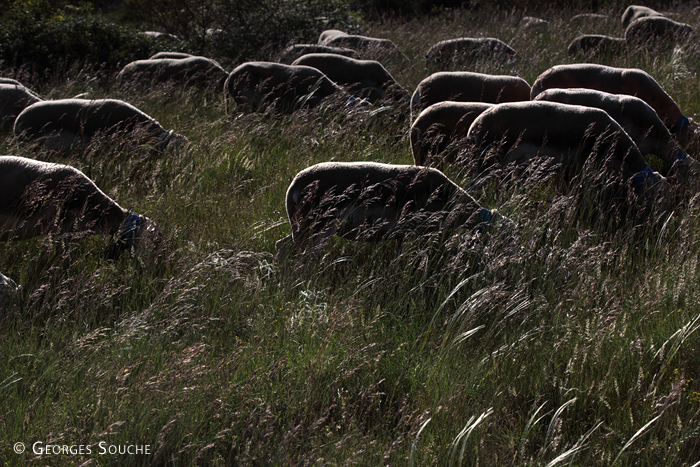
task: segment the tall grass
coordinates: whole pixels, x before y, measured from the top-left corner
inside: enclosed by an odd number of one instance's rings
[[[468,163],[444,169],[485,206],[498,209],[519,223],[515,230],[480,232],[465,229],[413,236],[402,242],[355,243],[333,238],[318,251],[297,252],[282,266],[273,257],[275,241],[290,233],[284,210],[284,192],[296,172],[316,162],[366,160],[409,164],[408,122],[400,109],[386,109],[372,118],[347,115],[328,106],[289,115],[225,113],[220,94],[173,89],[120,89],[110,79],[97,83],[76,70],[75,79],[35,84],[42,94],[58,99],[82,92],[125,99],[190,139],[193,153],[144,153],[107,140],[64,158],[18,144],[7,134],[0,141],[2,152],[74,164],[122,205],[154,218],[165,234],[161,248],[110,262],[101,257],[108,239],[59,237],[3,244],[0,270],[22,285],[22,303],[3,311],[0,386],[2,464],[95,465],[694,465],[700,458],[699,256],[700,197],[682,187],[675,190],[673,212],[662,216],[623,215],[601,203],[595,172],[566,183],[537,170],[474,174]],[[411,60],[385,64],[401,84],[412,90],[426,74],[422,56],[433,42],[465,35],[496,36],[511,44],[521,56],[514,64],[478,64],[478,72],[519,74],[530,82],[551,64],[571,62],[564,49],[574,34],[565,21],[578,11],[549,11],[550,30],[534,34],[520,28],[517,13],[485,11],[401,23],[391,20],[369,25],[368,34],[393,39]],[[698,106],[696,56],[690,51],[667,56],[638,54],[608,58],[611,65],[643,67],[657,78],[690,116]],[[33,455],[32,443],[92,446],[92,455]],[[150,455],[99,455],[98,443],[150,445]],[[12,451],[16,441],[28,446],[21,456]],[[695,27],[698,19],[679,9]]]

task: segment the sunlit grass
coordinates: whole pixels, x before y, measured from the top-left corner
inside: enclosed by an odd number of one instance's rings
[[[409,164],[408,123],[397,108],[380,112],[370,121],[325,107],[288,116],[227,114],[217,92],[119,89],[110,79],[98,83],[76,70],[74,81],[37,83],[46,97],[69,97],[83,92],[125,99],[189,139],[192,153],[145,154],[108,142],[64,158],[19,145],[7,134],[0,141],[2,152],[74,164],[122,205],[153,218],[165,233],[162,247],[153,254],[105,261],[106,238],[50,238],[4,244],[0,270],[22,285],[22,304],[3,311],[0,386],[2,456],[7,465],[25,465],[32,459],[31,444],[150,444],[150,456],[43,456],[37,463],[76,466],[94,457],[100,465],[346,465],[688,465],[700,461],[699,317],[700,197],[678,191],[673,215],[655,218],[606,210],[593,174],[568,184],[533,172],[495,171],[476,179],[468,164],[444,169],[489,208],[497,208],[519,223],[515,231],[472,232],[465,229],[367,245],[332,238],[320,252],[298,252],[283,266],[274,259],[274,242],[291,232],[283,209],[286,189],[296,172],[316,162],[367,160]],[[512,64],[480,64],[477,72],[518,74],[530,82],[550,65],[571,62],[565,47],[575,34],[565,21],[576,12],[546,11],[551,30],[537,35],[521,30],[517,14],[486,11],[402,22],[392,20],[369,25],[368,34],[393,39],[412,61],[385,64],[399,82],[411,91],[426,75],[423,53],[435,42],[464,35],[496,36],[511,44],[522,57]],[[658,79],[689,116],[697,109],[697,59],[688,53],[671,57],[642,55],[612,58],[610,65],[643,67]],[[21,456],[12,451],[18,440],[29,447]],[[620,37],[617,22],[607,33]]]

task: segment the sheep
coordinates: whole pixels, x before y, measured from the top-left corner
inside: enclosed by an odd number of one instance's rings
[[[593,89],[614,94],[625,94],[635,96],[643,100],[653,108],[664,124],[677,139],[681,146],[693,146],[697,144],[693,136],[700,126],[691,119],[685,117],[675,102],[648,73],[642,70],[619,68],[593,64],[572,64],[554,66],[540,75],[532,86],[531,97],[533,99],[544,90],[552,88],[582,88]]]
[[[412,152],[415,164],[421,166],[427,165],[430,158],[443,154],[443,160],[450,161],[454,158],[454,153],[442,154],[450,143],[466,136],[473,120],[484,111],[490,108],[495,104],[484,103],[444,101],[432,105],[421,112],[413,123],[410,130],[410,137]]]
[[[623,13],[621,20],[622,26],[625,29],[634,21],[640,18],[647,17],[664,17],[664,15],[650,8],[642,6],[634,5],[629,5]]]
[[[611,94],[596,90],[571,88],[573,89],[550,89],[540,93],[534,101],[544,101],[598,108],[603,110],[619,124],[635,143],[643,156],[653,154],[665,161],[661,173],[667,175],[672,166],[678,161],[686,160],[687,156],[679,147],[654,110],[645,102],[639,98],[627,95]],[[692,163],[691,159],[685,163]]]
[[[325,46],[316,44],[297,44],[289,47],[283,51],[278,60],[279,63],[287,64],[289,65],[302,56],[314,53],[330,53],[349,57],[357,60],[359,57],[355,50],[347,48]]]
[[[271,105],[277,111],[283,113],[289,113],[300,108],[311,108],[316,106],[324,99],[335,94],[343,96],[345,92],[337,85],[316,68],[304,66],[294,66],[268,62],[247,62],[239,66],[231,72],[224,85],[227,97],[231,97],[236,104],[247,111],[260,111]]]
[[[439,72],[431,75],[420,82],[416,88],[411,99],[411,120],[423,110],[434,103],[445,101],[474,102],[497,103],[530,100],[530,86],[526,81],[518,77],[502,75],[492,75],[470,72]]]
[[[534,32],[543,32],[549,30],[549,22],[541,18],[534,17],[530,16],[523,16],[520,21],[520,25],[524,30]]]
[[[325,45],[333,40],[338,37],[349,35],[343,31],[334,29],[332,30],[326,30],[322,32],[319,36],[318,45]]]
[[[19,288],[15,282],[11,279],[0,272],[0,310],[4,309],[16,302],[19,295]]]
[[[400,57],[407,61],[408,59],[391,40],[357,35],[351,35],[339,30],[326,30],[320,34],[318,42],[319,45],[334,47],[348,48],[362,53],[363,56],[367,56],[373,58],[380,58],[386,56],[390,58]]]
[[[0,77],[0,84],[11,84],[13,85],[22,86],[22,83],[12,78]]]
[[[17,116],[28,106],[38,102],[42,101],[42,98],[15,80],[5,79],[0,80],[0,131],[11,131]]]
[[[666,47],[673,46],[679,43],[685,43],[695,37],[694,30],[690,25],[676,22],[663,16],[648,16],[639,18],[630,23],[625,30],[625,40],[629,46],[640,47]]]
[[[516,51],[499,39],[493,38],[457,38],[436,43],[429,49],[425,55],[426,61],[429,67],[444,69],[450,66],[468,64],[479,61],[492,60],[501,62],[505,62],[515,57]]]
[[[135,107],[123,101],[111,99],[85,100],[79,98],[38,102],[24,109],[15,121],[14,134],[21,141],[34,141],[54,151],[65,152],[75,146],[87,146],[97,135],[113,135],[125,132],[129,134],[129,140],[136,144],[152,144],[158,149],[165,149],[168,145],[177,146],[187,145],[187,139],[171,131],[165,130],[158,122]]]
[[[651,208],[655,202],[666,203],[669,184],[661,174],[650,169],[637,147],[624,130],[604,111],[596,108],[542,101],[506,103],[494,106],[480,114],[471,125],[467,137],[481,153],[490,148],[495,149],[493,160],[503,166],[513,163],[526,166],[535,156],[548,157],[566,175],[578,174],[590,156],[595,154],[597,160],[625,181],[629,180],[639,196],[643,207]],[[481,166],[493,161],[483,159]]]
[[[123,84],[134,82],[147,82],[148,84],[170,82],[175,82],[187,85],[210,86],[219,89],[229,74],[214,60],[199,56],[193,56],[186,58],[171,58],[139,60],[127,64],[119,73],[117,77],[118,82]]]
[[[183,59],[193,57],[193,55],[187,53],[179,52],[165,51],[161,51],[151,56],[148,60],[167,59]]]
[[[167,33],[156,31],[143,31],[138,33],[150,39],[155,39],[173,41],[178,41],[180,40],[177,36]]]
[[[24,240],[40,236],[85,232],[103,235],[113,235],[117,238],[108,251],[115,256],[125,249],[134,247],[146,236],[156,243],[160,241],[161,232],[153,221],[142,215],[126,210],[105,194],[85,175],[74,167],[14,156],[0,156],[0,198],[3,202],[0,206],[0,241]]]
[[[357,60],[352,58],[334,54],[316,53],[302,56],[293,62],[291,66],[307,66],[315,68],[321,71],[332,81],[342,86],[346,86],[351,94],[358,97],[366,98],[371,102],[375,102],[386,95],[393,100],[409,102],[409,93],[399,85],[385,68],[379,62],[371,60]]]
[[[276,242],[277,257],[283,257],[290,244],[300,245],[319,242],[335,235],[355,241],[373,241],[390,238],[401,238],[405,233],[435,229],[435,218],[427,219],[433,214],[450,212],[453,225],[467,224],[472,228],[482,223],[499,221],[504,218],[495,212],[481,207],[469,194],[436,169],[409,165],[396,165],[373,162],[324,162],[309,167],[299,172],[292,181],[286,193],[286,209],[291,226],[292,234]],[[444,226],[444,217],[440,225],[438,229]]]
[[[610,56],[619,55],[625,53],[627,49],[627,44],[624,38],[615,38],[605,35],[585,34],[577,37],[569,44],[567,51],[570,56],[584,55],[585,56]]]
[[[576,29],[587,28],[598,26],[610,26],[612,23],[612,18],[609,16],[604,14],[586,13],[578,14],[570,18],[569,23],[569,27],[576,28]]]

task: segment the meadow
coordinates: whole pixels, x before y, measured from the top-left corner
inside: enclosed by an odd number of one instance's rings
[[[700,460],[700,245],[696,233],[700,225],[700,181],[673,188],[673,211],[649,217],[610,208],[598,196],[606,182],[590,172],[565,183],[535,169],[475,174],[467,162],[443,169],[484,206],[497,209],[517,223],[517,228],[482,232],[464,229],[410,236],[402,242],[355,243],[335,238],[309,251],[297,251],[281,265],[274,257],[274,243],[291,232],[283,202],[288,183],[299,170],[318,162],[367,160],[411,164],[408,108],[378,106],[368,113],[347,113],[329,105],[288,115],[227,113],[221,90],[125,87],[85,66],[74,66],[36,83],[27,69],[4,70],[47,98],[108,97],[124,99],[189,139],[192,152],[137,151],[116,141],[101,141],[64,159],[0,134],[1,152],[75,165],[122,206],[150,216],[163,229],[163,244],[109,261],[102,256],[109,239],[76,235],[2,244],[0,270],[22,286],[21,301],[0,315],[0,458],[2,465],[535,465],[698,466]],[[519,25],[522,12],[484,9],[478,12],[456,11],[409,21],[388,18],[365,24],[364,34],[393,40],[410,60],[395,59],[384,65],[409,92],[426,76],[424,53],[437,41],[462,36],[498,37],[518,51],[518,59],[508,63],[479,63],[471,71],[521,76],[531,84],[540,73],[556,64],[573,62],[565,47],[580,31],[567,23],[576,10],[548,10],[537,15],[551,22],[547,30],[529,30]],[[689,47],[670,51],[635,51],[601,60],[606,65],[641,68],[650,73],[692,118],[700,107],[700,50]],[[618,8],[609,10],[614,23],[589,25],[590,32],[622,37]],[[32,453],[32,445],[91,446],[91,453]],[[147,454],[101,454],[101,446],[149,446]],[[670,10],[680,20],[700,29],[700,17],[685,6]],[[23,454],[13,452],[17,441],[27,446]]]

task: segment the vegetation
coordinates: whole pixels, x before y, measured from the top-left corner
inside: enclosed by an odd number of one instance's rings
[[[606,180],[594,166],[567,184],[538,170],[474,172],[469,156],[444,170],[488,208],[496,208],[519,224],[515,230],[475,232],[464,229],[366,245],[335,239],[310,251],[295,252],[283,265],[274,259],[274,242],[290,232],[284,209],[285,190],[296,172],[316,162],[366,160],[411,164],[406,108],[376,108],[370,113],[347,113],[329,105],[288,115],[227,113],[220,91],[118,88],[111,73],[96,81],[92,68],[78,65],[47,76],[32,75],[24,68],[3,68],[2,75],[18,77],[46,97],[112,97],[126,100],[191,140],[193,152],[140,152],[107,140],[61,158],[1,134],[1,153],[73,164],[122,205],[153,218],[165,232],[162,246],[109,262],[102,257],[108,238],[66,236],[3,244],[0,270],[22,285],[21,303],[4,310],[0,319],[0,458],[5,465],[177,465],[679,465],[695,465],[700,459],[700,248],[695,234],[700,226],[698,183],[674,188],[672,213],[648,218],[631,211],[624,216],[599,197]],[[412,90],[425,75],[424,53],[434,42],[460,36],[498,36],[518,51],[519,59],[505,64],[479,63],[471,70],[522,76],[529,82],[550,66],[571,61],[565,47],[579,32],[566,23],[578,10],[547,10],[543,16],[551,22],[547,30],[526,30],[518,23],[522,12],[485,9],[477,13],[466,10],[414,20],[391,20],[366,24],[366,34],[392,39],[411,60],[384,63],[399,83]],[[689,48],[663,54],[638,51],[603,59],[606,64],[644,68],[657,79],[690,117],[700,106],[697,51]],[[91,446],[91,455],[58,451],[39,456],[31,451],[36,445]],[[150,454],[100,455],[102,446],[148,445]],[[623,34],[617,21],[592,28],[619,37]],[[698,29],[700,20],[690,9],[672,10]],[[27,447],[22,455],[12,451],[18,441]],[[619,17],[620,9],[603,11]]]

